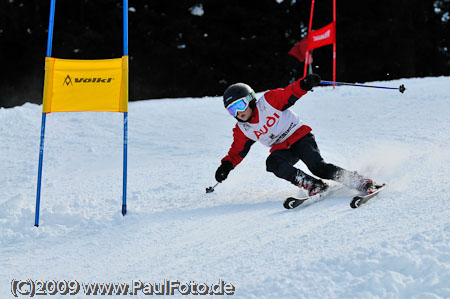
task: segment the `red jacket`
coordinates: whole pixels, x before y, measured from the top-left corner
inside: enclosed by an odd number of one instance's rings
[[[283,111],[290,107],[301,97],[308,92],[301,89],[299,82],[301,80],[297,80],[283,89],[281,88],[271,90],[265,93],[264,96],[267,102],[276,109]],[[242,161],[249,151],[251,146],[255,143],[255,141],[247,137],[241,130],[237,124],[233,129],[233,142],[227,155],[220,161],[231,161],[234,167],[235,167]],[[286,149],[288,148],[297,141],[306,135],[312,130],[309,126],[304,125],[299,128],[287,139],[284,142],[276,144],[271,147],[270,152],[277,150]],[[258,123],[259,121],[258,109],[254,108],[250,123]]]

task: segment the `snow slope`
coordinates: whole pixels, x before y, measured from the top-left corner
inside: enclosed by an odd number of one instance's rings
[[[387,184],[387,189],[365,207],[353,210],[348,206],[353,191],[337,185],[334,197],[290,211],[282,209],[284,197],[302,193],[296,187],[264,171],[268,149],[256,143],[247,157],[213,193],[205,194],[205,188],[215,183],[214,173],[232,141],[231,130],[235,121],[223,109],[220,97],[155,100],[129,103],[128,215],[121,216],[122,170],[122,115],[111,113],[54,113],[48,115],[45,145],[40,227],[33,227],[42,106],[29,104],[11,109],[0,109],[0,298],[11,298],[11,281],[23,279],[89,282],[162,282],[166,279],[211,284],[223,281],[233,284],[237,298],[450,298],[450,105],[449,76],[370,83],[396,87],[403,83],[407,89],[403,95],[395,91],[353,87],[321,87],[303,97],[293,108],[305,123],[312,127],[323,156],[327,161],[351,170],[356,170]],[[86,298],[81,290],[74,298]]]

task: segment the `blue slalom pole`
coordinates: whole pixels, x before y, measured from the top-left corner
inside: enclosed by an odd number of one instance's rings
[[[124,56],[128,55],[128,0],[124,0],[123,3],[123,54]]]
[[[126,195],[127,183],[127,154],[128,132],[128,112],[124,112],[124,137],[123,160],[123,196],[122,211],[122,215],[125,216],[127,211]],[[128,0],[124,0],[123,3],[123,50],[124,56],[128,55]]]
[[[122,211],[122,215],[125,216],[127,211],[126,197],[127,181],[127,155],[128,131],[128,112],[124,112],[124,139],[123,160],[123,196]]]
[[[45,128],[46,118],[46,113],[42,113],[41,133],[40,144],[39,162],[38,173],[37,191],[36,200],[35,222],[35,226],[37,227],[39,226],[39,222],[40,200],[41,191],[42,169],[43,160],[44,144]]]
[[[48,35],[47,48],[47,57],[51,57],[52,47],[53,32],[54,24],[55,6],[55,1],[57,0],[51,0],[50,10],[49,23]]]
[[[35,226],[38,227],[39,225],[40,200],[41,190],[42,173],[43,159],[44,149],[45,131],[46,117],[46,113],[42,113],[41,130],[40,144],[39,159],[38,173],[37,190],[36,200],[35,219]],[[55,0],[51,0],[50,7],[49,25],[48,32],[47,48],[47,52],[46,56],[51,58],[54,22],[55,8]]]
[[[361,87],[375,88],[386,89],[398,90],[403,94],[406,89],[403,84],[401,85],[397,88],[390,87],[376,86],[367,85],[361,84],[349,83],[341,82],[325,81],[321,80],[320,83],[322,84],[339,85],[343,85]]]

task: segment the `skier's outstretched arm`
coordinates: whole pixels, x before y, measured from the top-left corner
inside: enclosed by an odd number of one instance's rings
[[[251,147],[255,142],[247,137],[241,130],[237,124],[233,130],[233,142],[229,151],[227,155],[221,160],[221,164],[218,168],[216,172],[215,177],[218,182],[224,181],[227,177],[230,171],[236,167],[245,157],[248,153]]]

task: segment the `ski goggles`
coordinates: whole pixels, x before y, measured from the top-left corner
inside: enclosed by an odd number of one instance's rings
[[[254,99],[255,97],[255,93],[253,92],[246,96],[239,99],[235,101],[229,105],[227,107],[228,112],[233,116],[236,117],[238,112],[242,112],[246,110],[249,105],[250,101]]]

